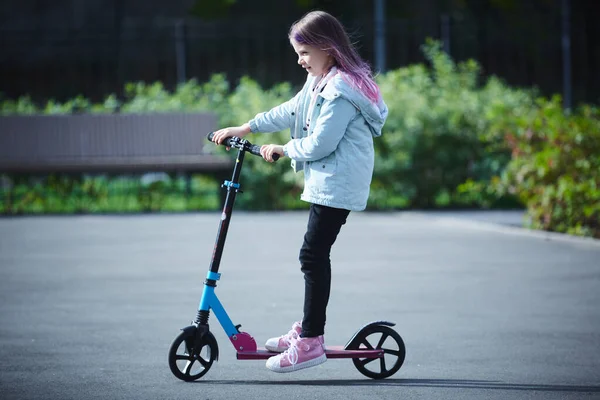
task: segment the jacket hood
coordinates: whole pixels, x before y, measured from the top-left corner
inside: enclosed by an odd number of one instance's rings
[[[372,134],[375,138],[381,136],[381,132],[388,115],[388,108],[381,97],[377,104],[370,101],[364,94],[353,88],[343,76],[343,72],[339,72],[327,85],[320,95],[326,99],[331,100],[337,96],[341,96],[352,103],[361,113],[369,125]]]

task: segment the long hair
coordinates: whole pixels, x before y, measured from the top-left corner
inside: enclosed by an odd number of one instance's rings
[[[334,16],[322,11],[313,11],[308,13],[292,25],[289,32],[289,39],[301,44],[313,46],[325,51],[332,56],[338,69],[343,72],[342,77],[347,78],[352,87],[356,88],[375,104],[380,98],[380,91],[373,78],[371,68],[360,56],[352,44],[342,24]]]

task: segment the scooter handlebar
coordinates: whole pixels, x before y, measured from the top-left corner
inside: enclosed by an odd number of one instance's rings
[[[234,143],[234,139],[233,137],[229,137],[224,140],[223,145],[227,146],[228,147],[233,147]],[[214,132],[210,132],[207,136],[207,140],[213,142],[214,134]]]
[[[244,146],[243,145],[244,150],[256,156],[261,156],[260,150],[261,146],[251,144],[250,142],[246,140]],[[236,137],[229,137],[224,140],[222,144],[228,147],[240,147],[238,146],[235,145],[239,143],[240,138]],[[214,132],[210,132],[207,137],[207,140],[213,142]],[[279,154],[273,154],[273,160],[276,161],[280,158]]]

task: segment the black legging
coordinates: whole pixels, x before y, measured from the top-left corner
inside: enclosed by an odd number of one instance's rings
[[[304,314],[302,325],[302,337],[316,337],[324,334],[326,315],[326,309],[330,295],[331,275],[330,251],[342,226],[346,221],[350,210],[338,209],[320,205],[311,204],[307,229],[300,252],[301,270],[304,274],[305,283]]]

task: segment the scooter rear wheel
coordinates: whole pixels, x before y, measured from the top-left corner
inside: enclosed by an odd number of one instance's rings
[[[353,363],[360,373],[372,379],[383,379],[393,375],[400,369],[404,361],[406,352],[404,343],[400,335],[390,327],[381,325],[374,325],[366,328],[359,332],[352,342],[347,348],[351,350],[370,349],[384,350],[384,358],[352,358]]]
[[[168,360],[171,371],[177,378],[186,381],[193,381],[199,379],[208,372],[217,356],[218,352],[217,344],[212,333],[208,332],[204,335],[199,350],[194,352],[195,330],[187,330],[178,335],[170,347]]]

